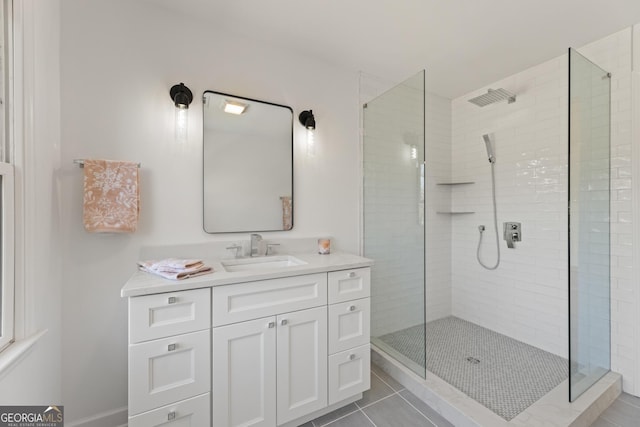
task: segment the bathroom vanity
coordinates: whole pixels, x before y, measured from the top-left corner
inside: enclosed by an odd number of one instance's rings
[[[359,399],[370,386],[370,260],[349,254],[297,254],[293,256],[264,257],[208,262],[216,271],[212,274],[179,281],[168,280],[143,272],[136,272],[120,291],[129,301],[129,385],[128,406],[130,427],[179,425],[224,427],[237,426],[296,426]]]

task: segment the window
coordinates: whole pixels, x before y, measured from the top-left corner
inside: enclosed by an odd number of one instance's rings
[[[14,264],[13,260],[14,246],[14,187],[13,166],[7,163],[0,162],[0,291],[0,351],[8,345],[14,340]]]
[[[7,107],[8,79],[9,68],[7,59],[9,50],[7,42],[10,38],[7,31],[10,27],[10,1],[2,0],[0,4],[0,152],[0,351],[8,346],[14,339],[14,307],[15,303],[14,256],[14,235],[15,231],[14,216],[15,203],[14,198],[14,168],[11,162],[11,147],[9,143],[9,124]]]

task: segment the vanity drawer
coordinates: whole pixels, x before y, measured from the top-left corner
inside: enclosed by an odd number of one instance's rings
[[[210,292],[209,288],[176,292],[166,293],[129,298],[129,340],[131,344],[210,328]]]
[[[330,304],[361,298],[370,297],[370,267],[361,268],[346,270],[336,271],[328,273],[328,296]]]
[[[329,375],[328,379],[329,383],[328,389],[329,395],[329,400],[328,404],[331,405],[347,398],[363,392],[370,388],[370,345],[367,344],[359,347],[329,356],[328,369]]]
[[[328,324],[329,354],[335,353],[370,343],[370,298],[364,298],[343,303],[335,304],[329,306]]]
[[[129,414],[134,415],[205,393],[210,391],[210,329],[193,333],[135,344],[129,346]]]
[[[216,287],[212,288],[213,325],[214,327],[283,313],[315,307],[327,304],[327,273],[318,273],[317,274],[305,275],[258,281]]]
[[[199,427],[211,425],[210,420],[210,393],[205,394],[169,405],[128,418],[128,427]]]

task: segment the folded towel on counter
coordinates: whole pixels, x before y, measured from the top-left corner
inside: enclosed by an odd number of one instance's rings
[[[86,159],[84,163],[84,183],[83,216],[84,227],[88,232],[105,233],[135,232],[137,226],[139,211],[138,163],[106,160],[92,160]]]
[[[206,266],[201,260],[191,259],[168,258],[161,260],[138,261],[138,266],[140,270],[155,274],[168,279],[177,280],[185,279],[202,275],[213,273],[213,269],[209,266]]]

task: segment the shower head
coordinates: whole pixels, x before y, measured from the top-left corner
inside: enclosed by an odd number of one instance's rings
[[[516,96],[510,92],[502,88],[494,90],[495,89],[488,89],[487,93],[476,97],[469,100],[468,101],[478,106],[483,107],[490,104],[501,101],[507,100],[509,104],[515,102]]]
[[[492,164],[496,161],[492,145],[492,142],[488,134],[484,134],[483,137],[485,144],[488,157],[488,161]]]

